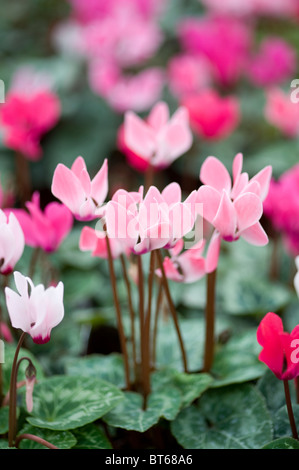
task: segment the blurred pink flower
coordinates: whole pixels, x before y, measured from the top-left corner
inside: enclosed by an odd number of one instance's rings
[[[184,97],[181,101],[181,105],[188,109],[191,127],[196,134],[205,139],[223,139],[229,136],[235,129],[239,123],[240,119],[240,112],[238,99],[233,96],[227,96],[223,97],[218,94],[216,90],[208,89],[201,92]]]
[[[0,322],[0,338],[9,343],[13,343],[13,338],[10,330],[8,326],[4,322]]]
[[[258,86],[266,86],[277,85],[291,78],[296,70],[296,51],[285,41],[278,37],[268,37],[261,43],[259,51],[250,59],[247,69],[247,72],[251,81]]]
[[[169,116],[169,110],[168,105],[164,102],[158,102],[152,109],[145,122],[132,111],[128,111],[125,115],[123,131],[123,150],[129,148],[128,160],[131,164],[140,163],[138,160],[143,160],[154,167],[163,168],[167,167],[175,160],[190,149],[193,141],[193,137],[189,125],[189,119],[187,110],[183,107],[178,108],[171,118]],[[133,160],[131,151],[136,154],[136,158]]]
[[[267,197],[264,202],[264,213],[270,220],[274,228],[281,233],[286,247],[290,253],[295,256],[299,254],[299,165],[297,164],[281,175],[279,179],[276,181],[272,179]]]
[[[200,174],[200,178],[203,184],[198,190],[197,202],[202,204],[202,215],[214,228],[214,234],[210,243],[209,251],[212,248],[213,264],[215,264],[214,254],[218,251],[221,238],[229,242],[238,240],[242,236],[248,243],[259,246],[267,245],[268,241],[267,235],[259,222],[263,213],[263,203],[268,193],[272,170],[271,166],[266,167],[249,180],[248,173],[242,172],[243,156],[239,152],[234,159],[233,164],[233,185],[229,173],[221,161],[214,157],[208,157],[204,162],[201,168]]]
[[[101,168],[91,181],[89,174],[88,174],[85,162],[80,155],[74,162],[70,170],[63,164],[58,164],[54,172],[51,189],[54,196],[61,201],[64,205],[70,209],[76,219],[83,221],[91,220],[97,218],[97,209],[103,204],[108,192],[108,164],[106,159]]]
[[[286,136],[290,138],[296,138],[299,134],[299,107],[298,103],[294,103],[291,99],[291,95],[278,88],[272,88],[267,91],[266,99],[267,98],[265,109],[265,117],[269,123],[276,127]]]
[[[59,119],[61,110],[60,102],[57,96],[51,89],[49,83],[46,78],[26,68],[19,70],[13,80],[11,88],[7,93],[5,103],[0,105],[0,128],[3,133],[3,137],[4,145],[20,153],[25,157],[31,160],[37,160],[41,158],[42,154],[42,150],[40,144],[41,138],[56,125]]]
[[[5,289],[6,304],[13,328],[19,328],[30,335],[35,343],[40,344],[47,343],[50,339],[52,328],[58,325],[62,320],[64,316],[63,296],[64,288],[62,281],[55,287],[50,287],[46,290],[42,284],[35,286],[30,278],[23,276],[20,272],[15,272],[14,277],[15,283],[18,293],[7,287]]]
[[[262,320],[257,330],[257,341],[263,348],[259,355],[259,360],[265,363],[279,380],[289,380],[293,379],[299,375],[299,362],[297,358],[293,358],[293,353],[297,353],[295,348],[299,345],[299,326],[296,326],[291,333],[288,333],[283,330],[283,324],[281,319],[276,313],[269,312]]]
[[[199,19],[188,18],[182,20],[178,27],[178,34],[184,50],[188,53],[204,55],[210,62],[213,69],[216,80],[222,85],[227,86],[235,84],[242,74],[248,59],[252,41],[252,34],[251,29],[246,23],[231,17],[220,17],[206,16]]]
[[[10,274],[21,257],[23,253],[25,245],[25,241],[23,232],[19,222],[16,217],[13,213],[6,214],[0,209],[0,274]]]
[[[44,211],[41,210],[40,205],[40,196],[38,192],[35,192],[32,197],[32,201],[28,201],[26,204],[28,211],[21,209],[12,209],[21,226],[25,236],[25,243],[32,247],[39,247],[48,252],[56,251],[62,242],[70,232],[73,224],[73,216],[69,209],[64,205],[57,202],[51,202],[45,207]]]
[[[298,6],[297,0],[248,0],[244,1],[234,0],[201,0],[207,8],[208,8],[213,12],[219,14],[230,15],[245,16],[252,15],[250,16],[256,15],[292,17],[296,14]]]
[[[147,110],[156,102],[160,99],[165,81],[164,73],[162,69],[157,67],[154,67],[145,69],[134,75],[122,75],[116,83],[106,95],[106,99],[109,105],[118,113],[123,113],[129,110],[132,110],[136,112],[142,112]],[[96,93],[96,87],[92,88]]]
[[[174,95],[180,99],[184,96],[191,94],[194,94],[209,86],[210,86],[212,78],[211,67],[207,59],[203,56],[198,55],[180,54],[171,58],[168,64],[167,69],[168,87]]]

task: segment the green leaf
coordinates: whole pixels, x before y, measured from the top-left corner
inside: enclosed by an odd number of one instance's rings
[[[124,370],[123,359],[121,355],[114,353],[116,354],[104,355],[95,354],[80,358],[71,358],[66,361],[66,373],[69,375],[80,375],[86,377],[94,377],[99,378],[111,383],[120,388],[124,388],[125,384]]]
[[[270,311],[277,312],[288,304],[292,298],[292,292],[283,284],[276,282],[270,282],[264,279],[260,279],[250,276],[243,277],[236,273],[227,277],[222,283],[221,290],[223,301],[223,306],[226,312],[233,315],[264,315]]]
[[[283,382],[277,378],[271,370],[266,369],[265,373],[259,380],[257,384],[258,389],[262,393],[266,400],[267,406],[274,419],[278,411],[285,405],[285,395]],[[295,399],[295,392],[291,386],[290,389],[291,397]]]
[[[299,442],[295,439],[287,437],[283,437],[272,441],[261,448],[264,449],[299,449]]]
[[[266,367],[258,358],[260,347],[256,339],[256,329],[252,329],[239,333],[237,333],[225,344],[219,347],[216,351],[214,361],[212,368],[212,373],[214,380],[210,387],[218,387],[231,384],[245,382],[259,378],[264,374]]]
[[[143,409],[143,398],[140,394],[133,392],[124,392],[125,399],[115,408],[103,417],[103,420],[109,425],[121,428],[128,430],[132,430],[140,432],[144,432],[153,426],[158,423],[159,419],[163,417],[168,420],[174,419],[180,409],[181,403],[181,398],[176,389],[170,388],[163,392],[159,391],[151,393],[148,397],[148,401],[146,410]]]
[[[76,449],[111,449],[112,447],[111,443],[107,438],[105,432],[98,426],[94,424],[89,424],[77,429],[72,430],[72,434],[73,433],[77,441],[76,445],[73,447]]]
[[[73,447],[76,443],[76,439],[72,433],[68,431],[62,431],[58,432],[47,429],[43,429],[32,426],[27,424],[17,435],[26,434],[32,434],[41,438],[45,440],[54,445],[60,449],[69,449]],[[19,449],[47,449],[47,447],[32,440],[28,439],[25,439],[20,441]]]
[[[244,384],[240,386],[224,387],[220,389],[209,390],[200,398],[199,403],[183,410],[171,424],[172,433],[182,447],[189,449],[238,449],[259,448],[271,441],[273,437],[272,422],[263,397],[254,386]]]
[[[200,397],[205,390],[207,390],[213,381],[213,379],[210,375],[203,373],[190,374],[186,373],[181,373],[175,370],[169,369],[163,369],[152,374],[153,391],[163,391],[167,394],[167,390],[171,388],[175,389],[181,398],[181,408],[188,406],[196,399]]]
[[[0,435],[3,434],[4,434],[8,431],[9,427],[9,407],[7,406],[0,408]]]
[[[274,435],[276,438],[285,437],[291,437],[292,433],[286,405],[283,405],[277,412],[273,420],[274,424]],[[294,417],[298,430],[299,428],[299,404],[294,404],[292,405],[294,416]]]
[[[0,449],[16,449],[13,447],[9,447],[8,442],[7,440],[1,439],[0,440]]]
[[[34,405],[32,413],[27,419],[30,424],[38,427],[63,431],[78,428],[94,421],[100,418],[123,400],[123,395],[115,386],[99,379],[76,376],[53,376],[38,382],[34,390],[33,401]]]

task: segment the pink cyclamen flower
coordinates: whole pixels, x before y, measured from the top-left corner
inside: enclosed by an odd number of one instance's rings
[[[35,286],[30,278],[23,276],[20,272],[15,272],[14,277],[15,283],[18,293],[7,287],[5,289],[6,303],[11,322],[14,328],[18,328],[30,335],[35,343],[40,344],[47,343],[50,339],[52,328],[58,325],[62,320],[64,316],[63,294],[64,290],[63,282],[59,282],[56,288],[52,286],[46,289],[42,284]]]
[[[127,148],[147,163],[155,167],[164,168],[168,166],[176,159],[190,149],[193,139],[189,124],[188,112],[185,107],[180,107],[170,119],[169,116],[169,110],[166,102],[158,102],[152,109],[146,121],[144,121],[133,112],[127,112],[125,116],[124,125],[124,142]]]
[[[233,185],[229,173],[224,165],[216,157],[208,157],[201,167],[200,178],[203,184],[199,189],[197,202],[202,204],[202,215],[215,229],[215,237],[213,240],[213,252],[215,247],[214,244],[219,244],[221,239],[231,242],[237,240],[241,237],[253,245],[262,246],[268,243],[268,238],[259,221],[263,213],[263,202],[268,193],[272,170],[271,166],[266,167],[249,180],[248,173],[242,172],[243,156],[239,152],[234,159],[233,164]]]
[[[296,326],[291,333],[288,333],[283,330],[283,324],[281,318],[275,313],[269,312],[262,320],[257,330],[257,341],[263,348],[259,355],[259,359],[269,367],[279,380],[290,380],[296,378],[299,374],[299,358],[297,358],[299,339],[299,326]]]
[[[36,191],[32,197],[32,201],[28,201],[26,204],[28,211],[21,209],[12,209],[12,211],[16,216],[21,226],[25,236],[25,242],[28,246],[41,248],[45,251],[50,253],[57,250],[60,245],[69,233],[73,224],[73,217],[71,211],[64,205],[57,202],[51,202],[45,207],[44,211],[41,210],[40,205],[40,194]]]
[[[109,238],[117,238],[123,245],[125,250],[128,250],[136,254],[142,254],[156,249],[165,248],[172,248],[177,242],[181,238],[190,232],[194,225],[196,218],[196,191],[194,191],[188,196],[184,202],[181,201],[181,187],[176,183],[170,183],[161,193],[156,187],[151,186],[144,197],[142,187],[138,193],[129,193],[123,190],[117,191],[110,202],[108,202],[105,209],[105,219]]]
[[[294,76],[296,69],[296,52],[287,42],[278,37],[268,37],[261,43],[259,51],[250,60],[247,68],[247,72],[251,81],[258,86],[272,86],[280,84]]]
[[[10,274],[21,257],[23,253],[25,245],[25,241],[24,234],[22,230],[21,226],[17,219],[15,215],[11,213],[7,215],[0,209],[0,274]]]
[[[182,251],[184,243],[181,239],[173,249],[169,250],[171,256],[166,256],[163,261],[164,270],[167,278],[175,282],[190,283],[196,282],[206,275],[206,265],[204,256],[205,240],[203,239],[184,251]],[[160,276],[161,274],[160,269],[155,272]]]
[[[42,155],[42,151],[40,143],[42,137],[56,125],[59,119],[61,111],[60,101],[56,94],[52,91],[46,79],[41,79],[33,72],[27,69],[20,69],[14,78],[12,86],[6,96],[5,103],[0,105],[0,126],[3,133],[3,137],[4,145],[20,153],[30,160],[39,160]]]
[[[194,132],[204,139],[210,139],[217,140],[226,138],[233,132],[239,123],[240,119],[240,114],[239,103],[236,97],[231,96],[221,97],[215,90],[207,89],[199,93],[186,96],[181,101],[181,105],[185,107],[189,113],[190,123]]]
[[[103,204],[108,192],[108,163],[106,158],[101,168],[91,181],[89,174],[88,174],[85,162],[80,155],[74,162],[70,170],[63,164],[58,164],[55,170],[51,187],[53,195],[58,199],[66,206],[70,209],[76,219],[83,221],[91,220],[97,218],[97,209]]]
[[[296,138],[299,134],[299,107],[297,98],[293,101],[290,94],[285,93],[284,91],[278,88],[273,88],[267,91],[267,100],[265,110],[265,116],[269,123],[277,128],[286,136],[290,138]]]
[[[108,252],[107,248],[106,235],[104,231],[100,230],[96,230],[91,227],[85,226],[82,230],[80,237],[79,243],[79,247],[81,251],[92,251],[92,256],[97,257],[104,259],[108,259]],[[115,238],[109,239],[112,258],[114,259],[119,257],[124,251],[123,245]]]

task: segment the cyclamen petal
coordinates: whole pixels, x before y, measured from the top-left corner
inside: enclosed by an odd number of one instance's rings
[[[14,274],[15,283],[19,293],[14,292],[11,288],[6,287],[5,290],[6,303],[8,311],[13,327],[21,329],[30,335],[35,343],[40,344],[47,343],[50,339],[52,328],[58,325],[62,320],[64,316],[63,296],[64,287],[61,281],[57,286],[46,289],[41,285],[34,286],[30,278],[27,278],[17,271]],[[28,284],[30,287],[30,296],[28,292]]]
[[[101,168],[91,182],[85,163],[82,157],[78,157],[75,161],[70,169],[60,163],[56,168],[54,174],[51,188],[53,195],[69,208],[77,220],[86,221],[95,219],[98,215],[98,209],[103,203],[107,195],[108,189],[108,173],[107,160],[105,160]]]

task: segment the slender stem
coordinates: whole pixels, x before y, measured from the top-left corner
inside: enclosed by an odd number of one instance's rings
[[[150,264],[148,282],[148,304],[147,311],[144,324],[144,356],[145,364],[144,362],[145,374],[145,387],[146,397],[150,392],[150,372],[151,368],[150,357],[151,359],[150,352],[150,334],[152,302],[152,296],[154,275],[155,265],[155,253],[156,252],[152,251],[150,257]]]
[[[145,363],[146,361],[145,342],[144,319],[145,319],[144,304],[144,280],[142,260],[141,255],[137,256],[138,274],[138,280],[139,302],[139,315],[140,337],[140,345],[141,367],[141,377],[143,389],[143,395],[144,401],[143,406],[145,410],[146,407],[146,402],[147,396],[149,392],[148,385],[146,378],[146,367]]]
[[[293,438],[299,440],[295,421],[293,412],[290,394],[289,385],[288,380],[284,380],[284,387],[286,402],[289,419],[292,432]]]
[[[160,280],[159,285],[156,306],[154,321],[153,334],[152,355],[152,364],[155,365],[156,361],[156,349],[157,341],[158,321],[159,315],[161,307],[161,304],[163,296],[163,285],[161,281]]]
[[[24,207],[27,201],[30,200],[32,191],[31,188],[31,181],[29,167],[29,163],[27,159],[21,154],[17,152],[15,155],[16,169],[17,188],[18,188],[21,203]]]
[[[173,303],[168,284],[167,278],[165,272],[163,263],[163,259],[160,251],[157,249],[157,256],[159,267],[161,271],[162,277],[163,288],[165,292],[168,303],[169,308],[172,315],[178,338],[181,350],[182,357],[184,370],[186,372],[188,372],[187,362],[187,358],[183,341],[178,321],[175,307]]]
[[[207,293],[206,316],[205,344],[204,359],[204,364],[203,369],[205,372],[209,372],[212,366],[214,357],[214,342],[215,320],[215,299],[216,277],[216,270],[215,270],[207,275]]]
[[[18,355],[26,334],[27,333],[23,332],[20,338],[16,349],[12,367],[11,378],[10,382],[9,417],[9,428],[8,435],[9,447],[13,447],[15,442],[17,423],[16,417],[16,413],[17,399],[16,401],[17,393],[17,376],[18,366],[17,368]]]
[[[126,341],[122,319],[119,300],[118,296],[116,279],[112,254],[111,251],[110,242],[108,236],[105,236],[108,256],[108,260],[110,275],[115,306],[117,317],[118,330],[119,332],[121,347],[123,355],[124,363],[125,374],[126,386],[128,390],[131,388],[130,383],[130,376],[128,355]]]
[[[146,171],[145,176],[145,192],[147,192],[150,187],[151,186],[152,186],[154,179],[154,168],[150,163]]]
[[[36,442],[50,449],[57,449],[59,448],[44,439],[32,434],[26,433],[25,433],[20,435],[16,438],[15,447],[17,447],[18,448],[21,441],[25,439],[31,440]]]
[[[127,271],[126,262],[123,254],[122,253],[120,257],[122,268],[123,274],[126,286],[128,298],[129,311],[130,315],[131,327],[131,337],[132,345],[133,361],[135,373],[135,379],[137,376],[137,364],[136,349],[135,326],[135,315],[132,298],[131,286]]]
[[[28,277],[32,280],[35,272],[38,259],[41,253],[41,249],[38,247],[37,247],[33,249],[33,250],[30,262]]]

